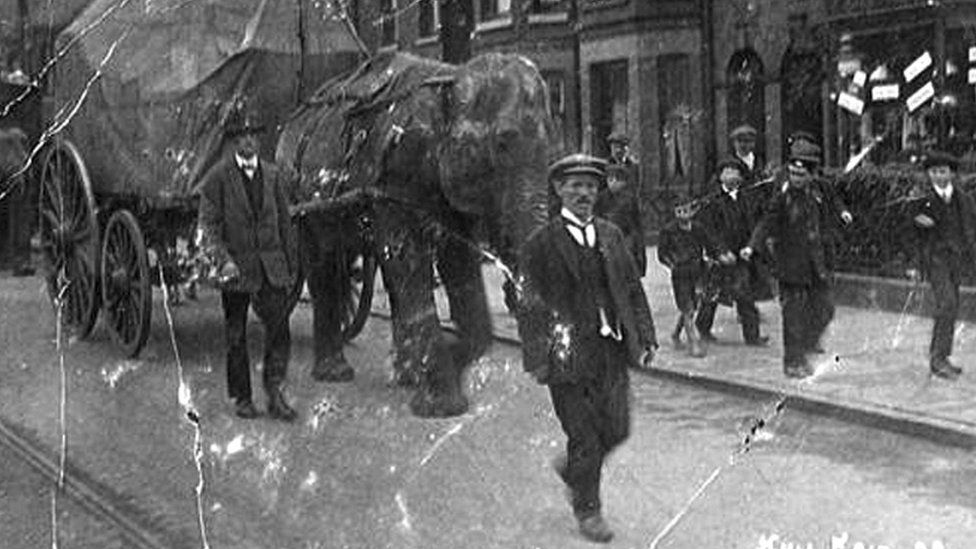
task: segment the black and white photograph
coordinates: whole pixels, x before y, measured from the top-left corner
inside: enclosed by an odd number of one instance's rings
[[[976,0],[0,0],[0,549],[976,549]]]

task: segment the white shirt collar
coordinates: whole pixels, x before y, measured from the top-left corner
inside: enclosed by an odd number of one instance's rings
[[[722,190],[734,200],[737,200],[737,195],[739,191],[739,189],[729,189],[722,185]]]
[[[235,152],[235,160],[238,167],[243,170],[247,173],[248,177],[252,177],[258,166],[258,159],[256,155],[250,159],[246,159]]]
[[[933,186],[937,194],[947,202],[951,200],[953,193],[953,186],[951,183],[943,189]]]
[[[571,222],[565,225],[572,238],[581,246],[593,248],[596,243],[596,232],[592,217],[586,222],[580,221],[578,217],[565,207],[563,207],[560,212],[562,217]]]
[[[747,165],[750,170],[754,169],[755,161],[755,152],[751,152],[744,156],[737,156],[741,160]]]

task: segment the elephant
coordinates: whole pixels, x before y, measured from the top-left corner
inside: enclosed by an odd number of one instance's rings
[[[32,274],[30,255],[30,237],[32,229],[31,214],[37,211],[31,204],[31,189],[27,182],[27,177],[24,169],[28,156],[26,148],[27,136],[20,128],[11,127],[0,130],[0,193],[6,194],[10,199],[3,201],[3,212],[7,221],[3,234],[7,235],[4,245],[15,276],[23,276]]]
[[[317,379],[340,381],[351,379],[353,371],[343,359],[338,313],[348,288],[345,250],[364,245],[376,256],[391,308],[394,355],[394,383],[416,389],[409,403],[412,412],[419,417],[446,417],[466,413],[469,404],[461,385],[465,369],[485,352],[492,340],[492,325],[481,268],[485,250],[514,272],[518,246],[547,221],[547,166],[552,153],[548,90],[536,66],[524,57],[508,54],[483,54],[460,66],[400,53],[373,57],[348,76],[327,82],[285,123],[278,144],[275,162],[295,171],[299,197],[322,196],[343,207],[310,211],[300,220],[301,245],[312,301]],[[443,332],[434,299],[434,264],[446,291],[456,332]],[[361,225],[365,221],[370,225],[369,238],[361,241]],[[515,285],[506,283],[507,303]]]

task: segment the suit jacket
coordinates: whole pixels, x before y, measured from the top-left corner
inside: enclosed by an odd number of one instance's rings
[[[782,282],[794,284],[807,285],[826,281],[829,277],[829,267],[825,255],[824,228],[828,218],[829,206],[826,198],[814,184],[805,191],[791,190],[776,192],[767,206],[764,214],[753,232],[749,245],[753,250],[761,250],[769,236],[775,237],[774,256],[777,278]]]
[[[954,185],[952,198],[947,206],[943,200],[935,191],[932,186],[928,185],[921,198],[912,210],[912,216],[926,214],[936,222],[932,228],[922,228],[915,225],[915,239],[919,268],[926,273],[930,273],[932,267],[935,262],[948,266],[957,274],[961,274],[972,269],[976,255],[976,203],[971,196],[960,189],[958,185]],[[962,235],[948,235],[944,221],[945,217],[949,213],[949,208],[959,208]],[[961,249],[955,249],[952,244],[953,236],[960,237],[963,245]]]
[[[582,305],[578,296],[589,290],[582,287],[577,257],[576,243],[568,233],[560,216],[535,232],[522,247],[520,261],[522,272],[522,297],[517,309],[520,336],[523,343],[523,364],[525,371],[534,372],[540,382],[552,384],[578,381],[593,365],[583,363],[578,352],[572,349],[574,326],[582,322],[578,312]],[[616,314],[631,361],[630,366],[637,366],[644,350],[657,347],[652,316],[631,256],[625,246],[622,233],[615,225],[597,218],[595,222],[598,245]],[[564,335],[570,342],[568,357],[562,357],[553,351]]]
[[[704,269],[704,253],[707,246],[707,237],[698,221],[692,221],[690,230],[685,230],[679,227],[677,221],[672,221],[661,229],[658,247],[658,258],[661,263],[671,270],[673,275],[680,276],[700,276]]]
[[[287,209],[288,183],[278,168],[270,162],[259,161],[262,181],[262,206],[260,211],[254,212],[244,184],[249,184],[231,154],[217,163],[208,173],[201,185],[198,221],[203,246],[221,266],[230,258],[239,266],[241,277],[223,289],[246,292],[257,292],[266,280],[274,287],[291,287],[296,283],[298,268],[297,237]]]

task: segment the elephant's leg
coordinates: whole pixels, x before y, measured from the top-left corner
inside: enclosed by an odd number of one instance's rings
[[[461,388],[461,370],[453,359],[451,346],[446,342],[437,314],[433,293],[433,248],[426,231],[417,226],[416,221],[399,215],[384,219],[393,229],[380,238],[385,242],[382,263],[384,283],[396,308],[393,317],[396,328],[394,364],[405,372],[412,372],[417,385],[416,392],[410,402],[412,413],[422,417],[441,417],[458,415],[466,412],[468,404]]]
[[[467,244],[469,231],[463,231],[457,234],[458,238],[447,238],[437,248],[437,263],[448,297],[452,318],[459,329],[460,339],[452,343],[451,353],[456,364],[462,369],[482,355],[491,344],[492,332],[492,325],[481,267],[481,256]]]
[[[305,255],[305,265],[313,310],[313,327],[315,362],[312,372],[313,378],[320,381],[338,382],[351,380],[355,373],[344,357],[341,321],[342,309],[349,281],[344,278],[344,270],[340,268],[340,261],[344,261],[335,242],[321,238],[334,239],[332,235],[320,234],[307,222],[303,232],[303,243]]]

